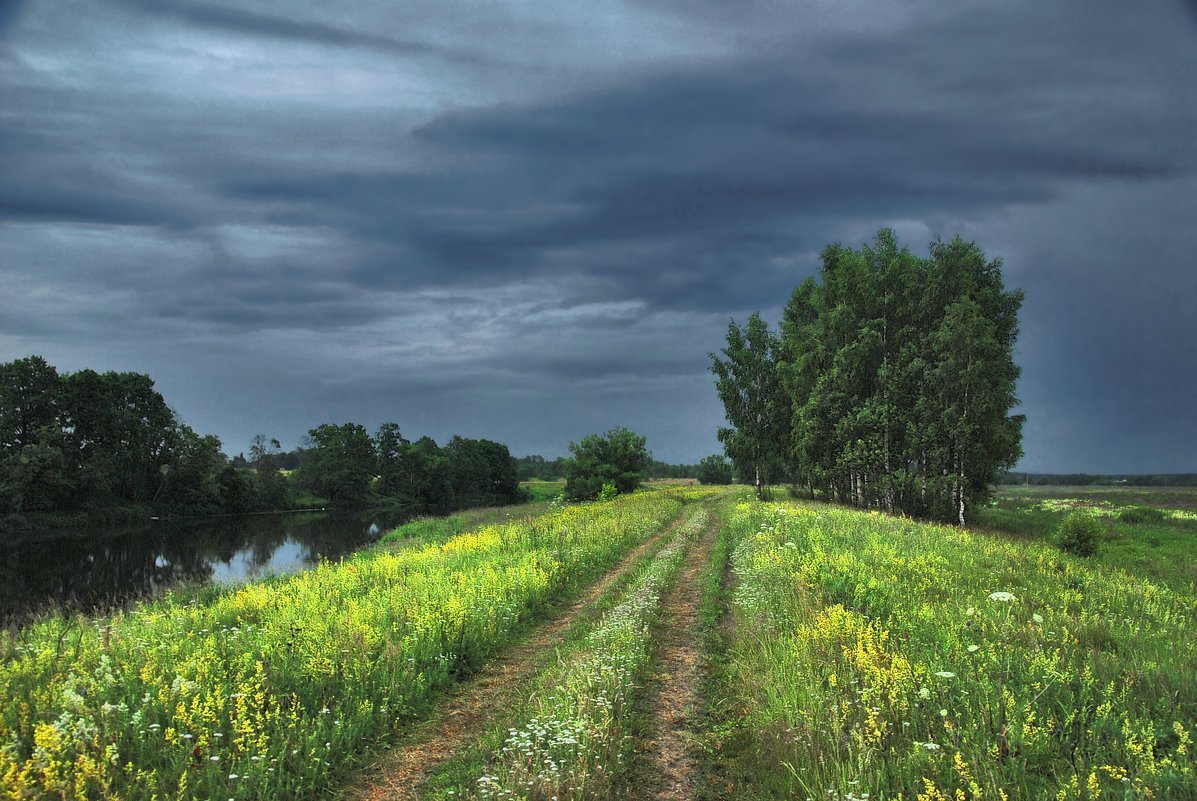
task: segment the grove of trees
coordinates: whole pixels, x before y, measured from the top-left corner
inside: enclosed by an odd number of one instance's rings
[[[158,508],[201,505],[219,496],[217,477],[225,461],[216,437],[201,436],[177,419],[148,376],[129,372],[96,373],[90,369],[61,375],[39,355],[0,364],[0,512],[41,512],[131,504]]]
[[[1011,415],[1019,370],[1012,359],[1022,292],[1005,290],[999,260],[987,260],[977,245],[957,239],[932,243],[928,259],[899,246],[892,231],[883,228],[870,244],[855,250],[836,243],[823,251],[820,275],[800,283],[784,310],[780,333],[771,332],[757,314],[742,327],[730,324],[727,347],[710,358],[730,426],[719,437],[741,474],[780,473],[844,503],[963,523],[969,509],[987,499],[992,484],[1021,457],[1022,415]]]
[[[233,513],[291,508],[295,505],[357,507],[380,503],[405,506],[419,512],[443,512],[468,506],[509,504],[521,500],[516,463],[504,444],[455,436],[443,449],[427,436],[413,443],[403,438],[397,424],[385,423],[373,437],[359,424],[325,424],[309,430],[307,446],[284,453],[278,441],[258,434],[250,444],[248,460],[240,454],[230,461],[216,437],[199,435],[176,417],[148,375],[130,372],[97,373],[91,370],[61,374],[38,355],[0,364],[0,515],[48,513],[86,513],[104,519],[116,516]]]

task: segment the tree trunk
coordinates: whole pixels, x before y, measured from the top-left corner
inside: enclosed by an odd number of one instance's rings
[[[965,523],[965,474],[963,456],[958,459],[959,471],[957,478],[958,504],[958,524],[963,527]]]

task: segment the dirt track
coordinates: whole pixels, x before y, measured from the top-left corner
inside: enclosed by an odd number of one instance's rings
[[[718,526],[717,520],[711,519],[703,535],[688,552],[681,574],[662,600],[656,670],[648,689],[647,700],[649,719],[646,741],[641,745],[642,758],[628,789],[628,798],[668,801],[692,799],[695,794],[698,765],[695,750],[699,724],[702,645],[699,627],[699,607],[702,595],[699,574],[712,557]]]
[[[684,509],[666,528],[638,546],[590,588],[563,613],[536,628],[530,635],[453,690],[437,716],[412,730],[374,765],[366,769],[358,782],[346,789],[344,801],[413,801],[418,798],[428,776],[443,762],[461,750],[482,734],[495,709],[503,708],[515,699],[539,666],[541,654],[556,645],[584,611],[599,600],[640,557],[674,530],[688,515]]]

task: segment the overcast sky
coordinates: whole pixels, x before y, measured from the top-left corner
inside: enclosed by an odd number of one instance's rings
[[[1197,471],[1197,2],[1170,0],[906,0],[661,0],[585,2],[390,0],[313,5],[271,0],[0,0],[0,361],[40,353],[59,368],[146,371],[184,421],[238,453],[258,431],[292,446],[319,422],[398,422],[407,437],[464,435],[502,440],[517,454],[559,455],[585,434],[623,424],[645,434],[658,459],[689,462],[714,451],[722,413],[707,366],[729,323],[759,309],[772,321],[828,242],[858,245],[888,225],[916,252],[959,233],[1005,261],[1006,284],[1026,290],[1019,347],[1026,470],[1107,472]]]

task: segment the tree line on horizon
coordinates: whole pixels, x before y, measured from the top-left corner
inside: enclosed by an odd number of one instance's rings
[[[798,285],[784,309],[779,332],[772,332],[757,312],[742,326],[731,321],[725,347],[710,361],[729,425],[718,432],[726,452],[741,473],[751,474],[760,494],[768,483],[787,480],[838,502],[963,524],[969,510],[988,499],[991,485],[1020,459],[1023,415],[1011,415],[1019,369],[1012,359],[1023,292],[1005,290],[999,260],[987,260],[978,245],[959,239],[932,242],[927,259],[900,248],[892,230],[882,229],[869,244],[855,249],[834,243],[822,252],[820,273]]]
[[[148,375],[132,372],[96,372],[89,369],[62,374],[38,355],[0,364],[0,522],[19,526],[27,513],[84,514],[100,520],[147,515],[239,513],[325,505],[346,508],[380,503],[410,508],[414,512],[440,513],[467,506],[508,504],[522,500],[516,463],[504,444],[455,436],[443,447],[427,436],[411,443],[394,423],[384,424],[373,437],[358,423],[324,424],[310,430],[305,446],[284,454],[277,441],[258,435],[250,445],[250,458],[228,459],[217,437],[200,435],[176,417]]]
[[[1004,486],[1055,486],[1164,487],[1188,487],[1197,486],[1197,473],[1090,474],[1086,473],[1038,473],[1022,471],[1004,471],[995,483]]]
[[[572,457],[547,458],[537,453],[516,458],[520,481],[566,481],[568,466]],[[701,464],[673,464],[651,458],[651,453],[648,463],[643,472],[644,479],[700,479]]]

